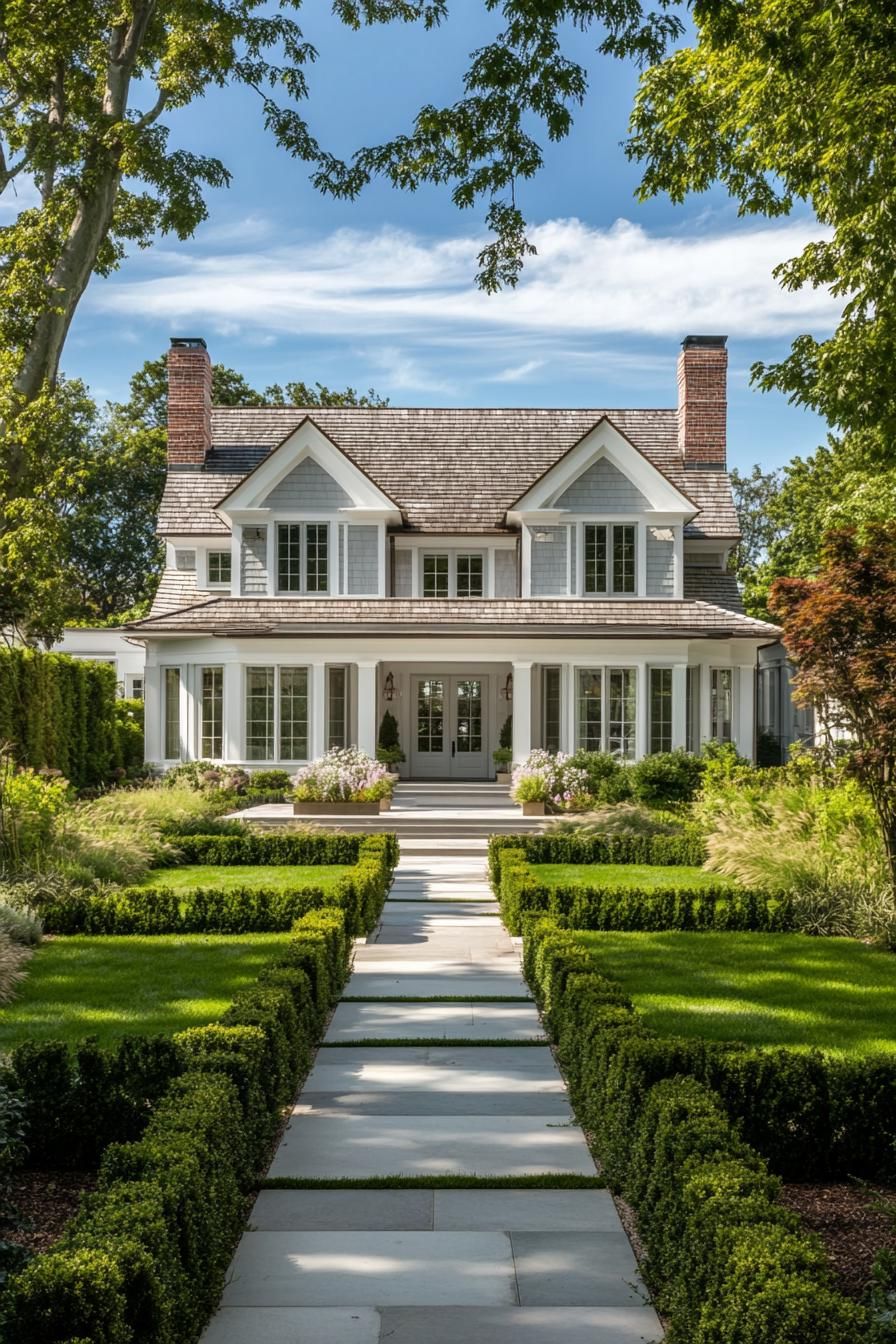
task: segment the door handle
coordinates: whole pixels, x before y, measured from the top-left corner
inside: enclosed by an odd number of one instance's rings
[[[451,747],[451,753],[453,759],[455,756],[456,747],[455,740],[452,740]]]

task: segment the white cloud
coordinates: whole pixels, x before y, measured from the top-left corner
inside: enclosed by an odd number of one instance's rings
[[[263,248],[164,250],[149,255],[134,279],[119,275],[92,287],[88,301],[93,308],[227,331],[344,336],[423,340],[431,344],[474,337],[582,342],[595,337],[632,336],[677,339],[688,331],[733,333],[742,338],[788,338],[802,330],[825,331],[835,323],[841,306],[824,289],[785,294],[772,278],[772,267],[824,234],[811,220],[733,227],[714,233],[656,235],[622,219],[608,229],[595,229],[576,219],[552,220],[532,231],[539,254],[529,261],[518,289],[485,296],[473,284],[479,240],[466,237],[432,240],[387,227],[377,231],[341,230],[319,239]],[[513,381],[513,365],[503,380]]]
[[[545,360],[537,359],[531,359],[519,364],[502,370],[489,377],[486,381],[511,383],[523,380],[543,366]]]

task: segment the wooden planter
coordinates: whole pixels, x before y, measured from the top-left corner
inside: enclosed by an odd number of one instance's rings
[[[391,797],[385,797],[379,800],[379,811],[384,812],[389,811],[391,807]]]
[[[298,816],[369,816],[378,815],[381,809],[380,801],[331,801],[307,800],[293,802],[293,813]]]
[[[510,785],[512,776],[510,771],[497,770],[496,775],[496,782],[501,785],[507,786]]]
[[[528,802],[524,802],[520,804],[523,816],[538,817],[546,815],[546,804],[542,801],[532,801]]]

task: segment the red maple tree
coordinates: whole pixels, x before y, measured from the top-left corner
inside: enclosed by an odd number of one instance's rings
[[[850,768],[857,779],[867,788],[880,823],[893,884],[896,891],[896,525],[877,525],[866,529],[861,539],[853,528],[836,531],[826,537],[822,550],[822,568],[813,579],[779,579],[772,587],[768,606],[782,624],[784,645],[795,664],[794,697],[796,703],[812,707],[831,734],[846,739]]]

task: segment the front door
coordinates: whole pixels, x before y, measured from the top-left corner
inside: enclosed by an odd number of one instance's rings
[[[413,707],[411,775],[418,778],[475,779],[488,777],[488,741],[486,715],[486,679],[481,677],[428,676],[413,678]]]

